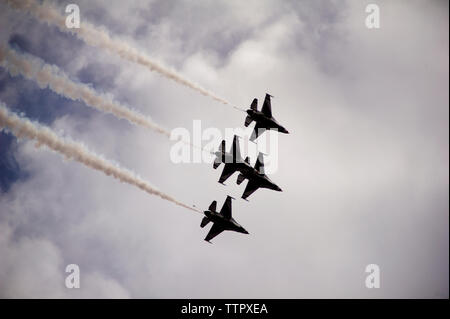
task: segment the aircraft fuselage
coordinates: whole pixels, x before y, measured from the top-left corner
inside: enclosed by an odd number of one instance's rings
[[[204,215],[213,223],[217,223],[221,226],[226,230],[234,231],[246,234],[248,234],[248,232],[239,224],[232,218],[230,219],[225,218],[222,214],[215,212],[214,212],[207,210],[208,211],[204,211]]]
[[[253,121],[254,121],[261,127],[265,128],[269,130],[272,129],[277,129],[279,132],[287,134],[290,133],[272,117],[270,118],[260,111],[256,111],[252,109],[250,109],[246,111]]]
[[[266,174],[261,174],[253,167],[249,164],[244,161],[242,162],[232,163],[228,163],[225,165],[233,165],[236,171],[238,171],[242,174],[243,178],[254,181],[258,184],[260,188],[264,188],[271,189],[277,191],[282,191],[281,188],[271,181]]]
[[[247,171],[244,173],[241,172],[245,178],[252,181],[257,183],[258,184],[260,188],[265,188],[277,191],[282,191],[281,188],[271,181],[266,174],[260,174],[256,169],[252,168],[254,170],[252,171]]]

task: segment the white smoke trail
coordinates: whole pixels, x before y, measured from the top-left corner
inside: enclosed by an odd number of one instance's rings
[[[74,33],[79,38],[90,45],[102,48],[112,52],[129,61],[136,63],[160,74],[200,93],[224,104],[229,104],[229,102],[191,81],[174,71],[147,56],[123,41],[116,38],[111,38],[108,32],[95,27],[95,26],[83,20],[80,24],[80,28],[67,28],[65,23],[66,17],[62,15],[52,6],[45,2],[41,5],[33,0],[7,0],[8,4],[13,8],[19,9],[28,12],[37,18],[50,24],[55,25],[63,32]]]
[[[61,70],[57,66],[45,64],[42,60],[27,54],[20,54],[5,46],[0,45],[0,66],[6,69],[12,76],[16,76],[20,73],[25,77],[36,82],[40,88],[44,88],[48,87],[56,93],[73,100],[80,100],[89,106],[104,112],[113,114],[115,117],[126,119],[132,123],[151,129],[170,138],[170,132],[166,129],[155,123],[148,117],[115,101],[108,95],[98,93],[86,84],[74,82]],[[209,151],[180,138],[178,140],[188,145],[209,153]]]
[[[104,94],[100,94],[87,85],[70,80],[66,74],[56,66],[46,64],[41,60],[29,55],[19,54],[13,50],[5,46],[0,46],[0,65],[9,71],[12,76],[16,76],[19,73],[28,79],[36,81],[40,88],[48,87],[55,92],[67,98],[74,100],[81,100],[87,105],[104,112],[112,114],[119,118],[126,119],[132,123],[151,129],[170,138],[170,132],[153,122],[150,118],[115,101],[111,97]]]
[[[69,159],[75,160],[93,169],[100,171],[121,181],[137,187],[149,194],[158,196],[175,204],[193,211],[201,213],[201,211],[179,201],[167,194],[160,191],[128,169],[122,168],[103,158],[89,150],[83,145],[79,143],[59,136],[49,128],[42,126],[27,119],[22,118],[10,112],[2,102],[0,102],[0,127],[8,128],[17,138],[29,138],[37,141],[38,145],[44,145]]]

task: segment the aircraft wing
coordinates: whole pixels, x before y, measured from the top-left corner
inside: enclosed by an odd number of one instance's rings
[[[271,103],[271,96],[268,94],[266,94],[264,102],[261,110],[264,115],[270,118],[272,118]]]
[[[264,166],[264,161],[263,154],[261,153],[259,153],[256,163],[254,168],[258,171],[259,174],[263,174],[265,173]]]
[[[258,125],[260,124],[257,123],[254,128],[254,129],[250,138],[250,141],[253,141],[257,139],[260,134],[265,133],[263,132],[267,129]]]
[[[224,182],[236,171],[235,167],[231,164],[226,163],[223,170],[219,180],[219,183],[223,183]]]
[[[215,223],[214,223],[210,230],[205,238],[205,241],[209,241],[208,242],[225,230],[223,227],[219,226],[219,224]]]
[[[230,219],[231,219],[232,215],[232,205],[231,200],[232,202],[232,198],[231,196],[227,196],[226,200],[223,205],[221,209],[220,214],[222,214],[225,218]]]
[[[257,183],[251,180],[248,183],[242,196],[243,199],[246,199],[254,192],[260,187]]]

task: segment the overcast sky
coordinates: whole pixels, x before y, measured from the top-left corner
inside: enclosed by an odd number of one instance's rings
[[[42,148],[36,149],[32,140],[17,140],[9,132],[0,132],[0,297],[131,298],[449,298],[449,144],[448,1],[371,1],[379,5],[381,29],[367,29],[365,1],[79,1],[73,0],[81,9],[81,19],[103,28],[236,105],[247,108],[255,97],[262,101],[266,92],[273,94],[272,111],[277,120],[290,131],[290,135],[279,135],[278,170],[269,176],[284,192],[260,189],[246,201],[240,199],[246,184],[236,185],[234,176],[224,186],[217,183],[222,168],[215,170],[208,164],[175,164],[170,161],[171,142],[163,136],[64,98],[22,77],[12,77],[0,67],[0,98],[9,108],[87,145],[98,153],[133,170],[166,193],[205,210],[214,199],[220,208],[227,194],[235,197],[232,216],[250,232],[250,236],[227,231],[214,239],[213,246],[203,241],[209,227],[200,229],[201,215],[150,195]],[[63,69],[72,79],[83,82],[152,117],[158,123],[170,129],[182,126],[192,131],[193,120],[201,120],[203,128],[214,127],[222,130],[243,126],[245,114],[100,49],[88,45],[72,36],[1,3],[0,8],[0,44],[8,43],[15,51],[29,53]],[[74,263],[81,267],[81,289],[67,289],[64,285],[66,265]],[[365,288],[365,266],[376,263],[381,269],[381,288]],[[52,2],[62,13],[69,2]]]

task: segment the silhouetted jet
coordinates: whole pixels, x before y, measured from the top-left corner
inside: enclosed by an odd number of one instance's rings
[[[258,100],[255,98],[252,103],[250,108],[246,111],[248,115],[245,120],[245,127],[248,127],[251,122],[255,120],[255,126],[249,141],[254,141],[266,130],[277,129],[279,132],[289,134],[289,132],[282,126],[278,123],[272,115],[271,106],[271,95],[266,93],[264,103],[260,112],[257,110],[257,106]]]
[[[247,200],[248,197],[259,188],[265,188],[277,191],[282,191],[282,189],[269,179],[269,177],[265,174],[264,169],[263,154],[259,153],[257,160],[254,167],[252,171],[246,171],[248,170],[243,171],[238,175],[237,180],[237,184],[240,185],[245,179],[249,179],[247,185],[242,196],[243,199]]]
[[[218,150],[214,154],[216,157],[213,164],[213,168],[216,169],[223,163],[233,163],[234,161],[234,155],[233,147],[230,150],[230,152],[226,152],[226,141],[222,140]],[[236,145],[235,144],[234,140],[238,138],[239,137],[235,135],[233,141],[233,145]]]
[[[203,229],[209,222],[214,222],[210,230],[204,240],[209,242],[215,237],[225,230],[235,231],[240,233],[249,234],[246,230],[232,218],[232,205],[231,200],[235,199],[228,195],[221,209],[220,214],[216,210],[217,201],[212,202],[207,211],[204,211],[205,216],[202,220],[200,225]]]
[[[241,156],[240,151],[239,143],[238,138],[239,138],[236,134],[233,139],[233,143],[230,152],[226,152],[226,144],[225,140],[222,141],[218,151],[215,152],[216,158],[213,164],[213,168],[216,169],[220,166],[221,163],[224,163],[225,165],[221,178],[219,182],[223,184],[224,181],[235,172],[247,168],[251,169],[248,156],[244,161]]]
[[[278,191],[283,191],[276,184],[272,182],[264,172],[264,165],[262,153],[260,153],[254,167],[250,165],[248,156],[244,161],[241,156],[238,138],[235,134],[233,141],[233,145],[229,153],[225,151],[225,142],[223,140],[219,150],[216,154],[217,158],[213,165],[215,169],[222,163],[226,163],[219,179],[219,183],[223,184],[231,175],[237,171],[240,172],[237,179],[237,184],[240,185],[245,179],[249,180],[243,195],[242,198],[246,199],[255,191],[259,188],[266,188]]]

